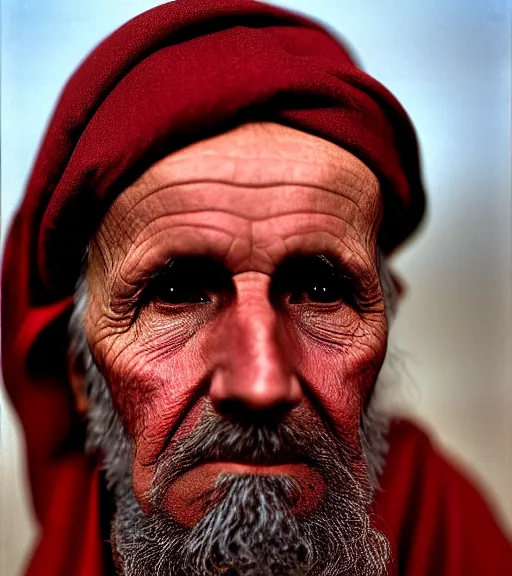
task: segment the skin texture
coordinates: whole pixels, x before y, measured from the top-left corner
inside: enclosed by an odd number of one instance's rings
[[[90,293],[85,319],[87,339],[97,365],[108,381],[119,416],[134,444],[133,488],[142,510],[152,511],[148,495],[160,455],[172,452],[173,443],[194,430],[207,404],[225,418],[250,420],[311,417],[344,441],[356,462],[362,460],[359,438],[360,418],[376,380],[386,350],[387,325],[376,265],[376,237],[381,215],[381,199],[377,178],[363,163],[348,152],[324,140],[284,126],[268,123],[244,125],[230,132],[192,145],[159,161],[114,201],[92,241],[87,277]],[[316,504],[306,486],[315,485],[321,496],[323,483],[316,472],[302,463],[221,463],[206,463],[185,474],[169,491],[167,510],[186,526],[198,521],[197,511],[186,503],[211,487],[219,472],[291,474],[305,487],[304,512]],[[155,276],[183,257],[200,257],[216,261],[225,270],[222,282],[205,286],[205,301],[166,303]],[[298,271],[298,297],[277,282],[287,261],[296,256],[324,255],[347,279],[350,294],[333,302],[312,302],[307,289],[315,279],[315,268]],[[195,267],[195,275],[215,276],[206,260]]]

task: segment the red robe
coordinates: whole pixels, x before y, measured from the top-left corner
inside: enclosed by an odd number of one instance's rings
[[[422,430],[409,422],[396,421],[390,431],[390,449],[382,481],[382,490],[377,496],[376,513],[382,518],[384,526],[388,528],[395,555],[391,574],[403,576],[504,576],[512,573],[512,546],[498,526],[487,504],[473,484],[440,453]]]

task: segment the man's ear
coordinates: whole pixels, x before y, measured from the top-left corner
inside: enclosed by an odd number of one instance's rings
[[[82,363],[73,352],[69,352],[67,358],[67,367],[68,377],[73,394],[75,411],[81,416],[85,416],[89,409],[89,400],[86,394],[85,385],[85,370]]]

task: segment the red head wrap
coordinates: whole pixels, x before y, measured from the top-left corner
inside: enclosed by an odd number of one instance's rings
[[[36,513],[43,528],[42,540],[32,564],[35,574],[101,574],[102,566],[98,534],[98,499],[82,446],[82,427],[73,415],[65,373],[66,336],[65,325],[84,247],[114,197],[155,160],[195,140],[249,119],[259,119],[283,123],[330,140],[358,156],[380,179],[385,210],[379,236],[380,248],[389,253],[417,227],[424,209],[424,195],[420,179],[416,139],[411,123],[399,103],[383,86],[357,68],[340,43],[316,23],[283,10],[250,0],[179,0],[148,11],[124,25],[95,49],[70,79],[61,96],[35,164],[23,202],[10,231],[5,254],[2,281],[3,370],[5,381],[25,430],[31,483]]]

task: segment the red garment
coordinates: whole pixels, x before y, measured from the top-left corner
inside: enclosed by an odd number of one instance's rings
[[[486,503],[473,485],[436,450],[424,432],[407,421],[394,421],[389,436],[390,448],[381,482],[382,491],[377,494],[377,500],[374,510],[381,519],[380,526],[389,538],[394,550],[394,559],[389,576],[503,576],[512,574],[512,546],[498,526]]]
[[[313,133],[348,149],[368,165],[380,179],[385,214],[379,232],[379,243],[388,254],[416,228],[423,214],[424,200],[414,131],[403,108],[384,87],[357,68],[337,41],[317,24],[291,13],[250,0],[179,0],[144,13],[115,32],[85,60],[66,86],[50,123],[24,197],[7,239],[2,276],[2,347],[4,380],[24,427],[34,508],[42,529],[42,538],[28,573],[60,576],[102,574],[103,563],[98,501],[101,491],[97,476],[83,454],[83,425],[74,414],[66,374],[66,326],[83,248],[114,197],[154,161],[188,143],[249,119],[276,121]]]

